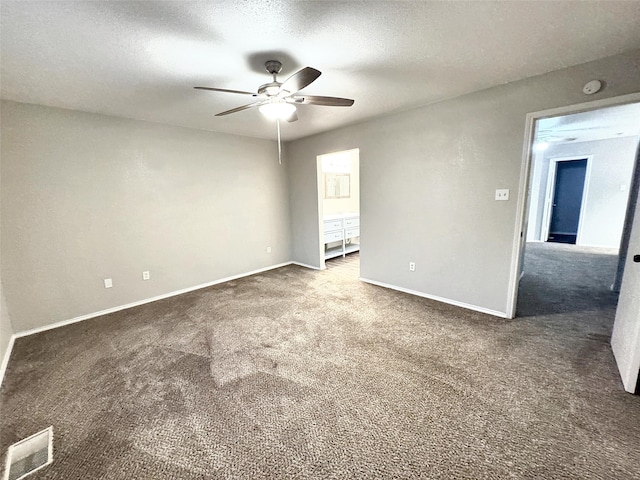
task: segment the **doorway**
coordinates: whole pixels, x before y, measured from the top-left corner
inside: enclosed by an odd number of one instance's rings
[[[548,190],[553,193],[547,205],[548,215],[546,241],[551,242],[574,244],[578,243],[581,214],[584,206],[588,159],[561,158],[551,160],[549,173]]]
[[[318,216],[320,239],[319,263],[321,270],[331,267],[342,268],[347,272],[356,272],[359,279],[360,223],[360,167],[359,148],[320,155],[317,158],[318,206]]]
[[[587,336],[611,342],[627,391],[633,392],[636,388],[637,375],[629,382],[623,373],[622,365],[627,359],[638,374],[638,357],[622,358],[630,351],[640,350],[640,313],[636,307],[630,315],[622,306],[630,301],[622,295],[616,305],[617,294],[612,287],[614,266],[618,263],[630,265],[630,256],[623,250],[619,257],[618,250],[629,238],[630,232],[640,230],[640,220],[632,212],[638,201],[638,182],[640,163],[637,159],[640,137],[640,103],[640,93],[609,99],[527,115],[526,143],[521,174],[517,229],[514,239],[514,257],[511,281],[513,297],[507,310],[512,319],[515,315],[519,282],[527,272],[525,256],[526,242],[539,242],[533,253],[544,251],[543,245],[560,245],[551,249],[554,255],[565,252],[578,256],[586,249],[599,255],[603,246],[615,251],[607,262],[607,286],[600,285],[602,297],[614,295],[602,332],[593,331]],[[613,154],[602,175],[603,181],[596,187],[593,183],[593,168],[605,155],[601,152],[593,156],[585,155],[585,148],[594,150],[597,141],[620,139],[628,137],[628,148],[626,177],[620,181],[620,172],[610,167],[620,161],[620,155]],[[613,130],[605,131],[607,122],[626,109],[633,112],[631,132],[618,130],[619,126],[614,124]],[[572,215],[560,219],[564,214],[553,211],[562,195],[562,184],[569,184]],[[576,153],[581,154],[564,158],[559,155],[552,161],[547,157],[546,168],[536,168],[536,164],[545,166],[544,162],[535,162],[551,144],[556,148],[556,153]],[[625,347],[617,347],[615,331],[621,324],[633,325],[633,335],[617,335],[625,338]],[[623,278],[622,291],[640,289],[640,277],[626,274]],[[593,130],[601,133],[600,138],[578,139],[571,129],[584,131]],[[559,288],[559,302],[549,308],[565,308],[570,294],[563,288]],[[557,279],[551,278],[539,283],[543,290],[537,293],[538,300],[547,296],[544,289],[557,284]],[[602,125],[576,123],[576,119],[592,121],[595,116],[602,116]],[[552,130],[540,128],[540,122],[549,121],[557,128]],[[576,317],[581,323],[589,310],[578,309]],[[619,197],[617,208],[605,201]],[[556,260],[555,269],[567,260]],[[573,179],[562,180],[565,173]],[[549,178],[545,186],[541,178]],[[611,326],[615,336],[611,340]]]

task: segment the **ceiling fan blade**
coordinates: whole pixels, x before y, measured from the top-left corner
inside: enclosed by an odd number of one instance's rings
[[[260,104],[266,103],[263,101],[258,101],[260,102],[256,102],[238,107],[237,107],[233,109],[218,113],[214,116],[223,116],[241,111],[252,107],[262,105]]]
[[[291,75],[280,87],[280,92],[285,91],[291,93],[295,93],[309,85],[321,75],[321,72],[311,67],[306,67]]]
[[[192,87],[195,89],[213,91],[238,94],[249,95],[256,97],[258,94],[250,92],[235,90],[226,89],[210,87],[203,87],[195,86],[197,87]]]
[[[329,106],[344,106],[346,107],[354,105],[354,100],[345,98],[333,97],[319,96],[307,95],[302,96],[297,96],[291,97],[293,103],[300,104],[320,105]]]
[[[298,120],[298,116],[296,112],[295,111],[285,120],[290,123],[294,122]]]

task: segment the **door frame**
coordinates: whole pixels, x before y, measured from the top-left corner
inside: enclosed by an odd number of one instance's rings
[[[325,270],[326,268],[324,252],[324,196],[322,192],[324,187],[322,167],[322,157],[330,154],[320,154],[316,156],[316,176],[318,200],[318,241],[319,243],[318,248],[319,270]]]
[[[535,122],[540,119],[589,111],[607,107],[640,102],[640,92],[571,105],[535,112],[526,113],[523,148],[518,194],[512,244],[512,253],[509,283],[508,285],[506,313],[507,318],[515,318],[521,263],[521,253],[524,247],[524,241],[526,237],[525,226],[525,216],[529,195],[528,191],[531,171],[532,148],[535,137],[534,132]]]
[[[582,160],[587,160],[585,172],[585,177],[583,187],[576,241],[576,245],[581,245],[581,241],[583,222],[583,218],[587,205],[587,194],[589,190],[589,183],[591,175],[591,171],[593,155],[583,155],[579,156],[552,158],[549,159],[549,167],[543,214],[541,237],[541,241],[547,242],[551,222],[556,181],[557,167],[559,162]]]

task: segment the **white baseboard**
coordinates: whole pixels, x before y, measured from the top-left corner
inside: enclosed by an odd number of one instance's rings
[[[582,247],[598,249],[607,250],[611,251],[612,254],[613,252],[614,251],[619,250],[619,246],[602,245],[596,244],[580,243],[575,246]]]
[[[9,342],[0,366],[0,386],[3,384],[4,377],[8,364],[12,351],[14,343],[16,336],[14,333],[10,338]]]
[[[157,296],[95,312],[65,320],[17,333],[13,337],[19,338],[57,328],[89,319],[101,316],[134,307],[153,302],[178,295],[205,288],[244,277],[283,267],[291,264],[293,262],[287,262],[270,266],[248,272],[227,277],[202,284],[171,292]]]
[[[57,328],[123,310],[208,287],[259,273],[293,264],[315,270],[320,270],[319,268],[311,265],[291,261],[224,278],[149,298],[76,317],[17,333],[11,337],[0,368],[0,386],[4,380],[4,376],[14,344],[15,339]],[[359,278],[362,281],[375,285],[434,300],[506,319],[506,313],[451,300],[421,292],[363,278]]]
[[[274,269],[283,267],[291,264],[294,262],[285,262],[248,272],[227,277],[210,282],[179,290],[127,304],[118,306],[84,315],[61,321],[44,326],[20,332],[12,335],[0,367],[0,387],[2,384],[4,377],[12,351],[14,345],[15,339],[50,330],[71,324],[130,308],[160,300],[222,283]]]
[[[479,312],[502,318],[508,318],[506,313],[462,302],[424,293],[417,291],[372,280],[360,277],[360,280],[367,283],[386,288],[437,301],[444,303]]]
[[[311,265],[293,261],[289,263],[292,264],[297,265],[302,267],[311,269],[316,270],[321,270],[320,268]]]

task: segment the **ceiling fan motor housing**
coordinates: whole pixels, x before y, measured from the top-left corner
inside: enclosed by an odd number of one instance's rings
[[[273,96],[278,94],[280,90],[281,83],[280,83],[276,81],[262,85],[258,88],[258,94],[262,95],[264,94],[269,96]]]
[[[282,63],[276,60],[270,60],[266,62],[265,63],[265,67],[267,72],[273,75],[279,74],[282,68]]]

